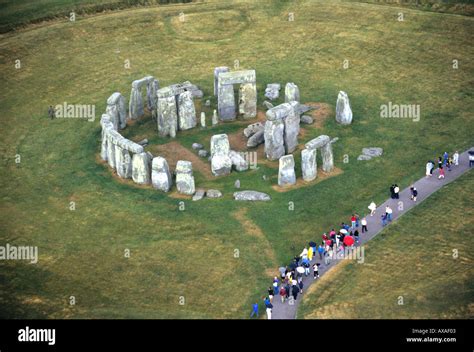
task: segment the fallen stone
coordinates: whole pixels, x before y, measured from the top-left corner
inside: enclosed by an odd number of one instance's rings
[[[373,157],[378,157],[382,155],[383,153],[383,149],[378,147],[368,147],[362,149],[362,154],[365,155]]]
[[[263,104],[267,109],[270,109],[274,107],[274,105],[267,101],[264,101]]]
[[[251,136],[259,131],[264,130],[264,125],[262,122],[258,122],[247,126],[244,130],[243,132],[245,137],[249,138]]]
[[[240,171],[239,172],[248,170],[249,166],[247,161],[246,160],[242,155],[242,154],[232,150],[229,152],[229,156],[231,160],[232,164],[236,171]]]
[[[306,124],[312,124],[314,122],[312,117],[308,115],[303,115],[301,118],[301,123]]]
[[[148,139],[144,139],[136,143],[143,146],[146,146],[148,143]]]
[[[262,129],[254,134],[248,139],[247,143],[247,147],[252,148],[256,147],[261,144],[264,143],[265,139],[264,138],[264,130]]]
[[[339,139],[339,137],[333,137],[335,138],[331,139],[330,143],[332,144],[338,141]]]
[[[300,115],[309,111],[313,109],[313,107],[303,104],[298,104],[297,106],[296,104],[295,111]]]
[[[204,190],[200,189],[199,188],[193,196],[192,199],[194,201],[198,201],[204,198],[204,197],[206,193]]]
[[[222,197],[222,192],[218,190],[213,189],[209,189],[208,191],[207,189],[206,196],[209,198],[218,198]]]
[[[194,143],[193,142],[192,147],[194,150],[198,150],[203,148],[203,145],[199,143]]]
[[[246,191],[242,191],[234,192],[233,196],[235,200],[240,201],[267,201],[271,200],[271,197],[267,194],[262,192],[247,190]]]
[[[206,100],[204,105],[207,107],[210,107],[211,105],[211,104],[210,100]]]
[[[278,98],[279,96],[279,91],[281,88],[280,84],[278,83],[273,83],[271,84],[267,84],[267,86],[265,90],[265,97],[271,100],[274,100]]]
[[[359,155],[357,159],[357,160],[361,161],[359,160],[369,160],[373,158],[371,156],[362,154],[363,155]]]
[[[209,152],[203,149],[202,149],[198,151],[198,156],[203,157],[207,157],[209,153],[207,153]]]

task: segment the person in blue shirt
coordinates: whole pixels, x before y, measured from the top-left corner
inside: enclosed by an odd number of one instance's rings
[[[253,307],[252,312],[250,316],[251,319],[254,315],[256,315],[257,319],[259,317],[258,313],[259,309],[257,301],[252,307]]]
[[[321,261],[323,259],[323,255],[325,250],[323,246],[321,245],[319,245],[318,250],[319,256]]]
[[[443,166],[446,166],[447,162],[448,162],[449,156],[448,152],[445,152],[443,155]]]

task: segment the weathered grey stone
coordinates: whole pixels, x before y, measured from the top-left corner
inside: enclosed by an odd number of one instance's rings
[[[193,143],[192,145],[192,149],[197,150],[202,149],[203,147],[203,145],[199,143]]]
[[[210,100],[206,100],[204,105],[207,107],[210,107],[211,105],[211,101]]]
[[[308,115],[303,115],[301,118],[301,123],[306,124],[312,124],[314,122],[312,117]]]
[[[157,92],[159,89],[159,81],[155,79],[151,76],[150,78],[147,85],[147,102],[148,110],[151,112],[153,120],[157,118],[157,102],[158,98],[157,96]]]
[[[236,112],[234,92],[232,85],[219,85],[218,98],[218,110],[219,118],[223,121],[230,121],[235,120],[236,116]]]
[[[285,128],[284,129],[284,142],[286,154],[292,153],[296,149],[298,145],[298,136],[300,129],[300,119],[299,115],[295,112],[294,107],[298,102],[286,103],[291,106],[288,107],[289,111],[286,117],[283,119]],[[286,105],[285,103],[281,105]]]
[[[322,170],[327,173],[332,171],[334,167],[333,153],[332,148],[332,143],[328,143],[321,147],[322,165]]]
[[[110,117],[108,114],[102,114],[100,122],[102,128],[101,135],[101,159],[105,161],[109,160],[108,159],[108,150],[107,152],[108,146],[108,135],[107,133],[109,129],[114,129],[114,127]]]
[[[247,147],[252,148],[256,147],[261,144],[265,142],[264,133],[264,129],[261,129],[250,137],[247,142]]]
[[[159,156],[152,159],[152,169],[151,178],[152,186],[156,189],[166,192],[170,190],[173,182],[167,161],[162,157]]]
[[[304,104],[298,104],[296,105],[295,106],[295,111],[300,115],[309,111],[315,108],[312,107]]]
[[[285,186],[292,185],[296,184],[295,165],[293,155],[289,154],[291,155],[286,155],[282,156],[279,160],[279,164],[278,183],[279,186]]]
[[[271,197],[267,194],[260,192],[256,191],[246,190],[247,191],[242,191],[234,192],[233,196],[235,200],[242,201],[267,201],[271,200]]]
[[[351,124],[353,116],[352,113],[348,96],[345,92],[341,91],[340,91],[338,95],[338,97],[336,105],[336,121],[341,124]]]
[[[203,149],[202,149],[198,151],[198,155],[201,157],[207,157],[209,153],[207,153],[209,152]]]
[[[367,155],[373,157],[378,157],[382,155],[383,153],[383,149],[378,147],[368,147],[362,149],[362,153],[363,155]]]
[[[206,191],[201,189],[198,189],[194,195],[193,194],[192,200],[194,201],[198,201],[204,198],[204,197],[206,193]]]
[[[239,172],[248,170],[249,166],[247,160],[243,157],[241,153],[231,150],[230,150],[229,154],[232,164],[236,171],[240,171]]]
[[[115,144],[115,148],[116,152],[115,154],[116,166],[117,175],[122,178],[127,179],[132,177],[132,158],[129,151]]]
[[[332,144],[338,141],[339,139],[339,137],[334,137],[336,138],[331,139],[330,143]]]
[[[148,143],[148,138],[147,140],[146,138],[136,143],[142,146],[146,146]]]
[[[256,75],[255,70],[239,70],[241,71],[223,72],[219,73],[218,78],[218,84],[225,85],[241,84],[250,83],[256,83]]]
[[[300,96],[299,89],[297,85],[291,82],[290,82],[286,84],[285,89],[285,103],[287,103],[293,101],[300,101]]]
[[[274,105],[267,101],[264,101],[263,104],[267,109],[270,109],[274,107]]]
[[[303,180],[308,182],[314,180],[317,176],[317,161],[316,157],[317,153],[317,149],[305,149],[301,151],[301,160],[302,174]]]
[[[170,87],[166,87],[158,90],[157,115],[157,122],[159,135],[163,137],[170,135],[172,128],[176,133],[178,125],[177,121],[178,119],[177,115],[176,98],[171,92]]]
[[[256,83],[245,83],[240,86],[239,93],[239,113],[242,114],[244,119],[254,118],[257,113],[257,102]]]
[[[195,185],[194,178],[192,174],[192,163],[188,161],[178,160],[176,167],[176,185],[178,192],[184,194],[191,195],[195,193]]]
[[[212,189],[210,189],[206,191],[206,196],[209,198],[218,198],[222,197],[222,192],[218,190]]]
[[[234,186],[235,188],[240,189],[241,185],[241,183],[239,179],[235,181]]]
[[[283,139],[284,131],[284,122],[280,119],[276,119],[278,120],[266,121],[265,125],[264,134],[265,148],[265,152],[267,159],[272,160],[276,160],[285,154],[284,137]]]
[[[129,114],[131,119],[136,119],[142,117],[144,114],[144,105],[141,90],[142,86],[148,86],[153,79],[150,75],[141,79],[132,82],[132,87],[130,99],[129,104]]]
[[[313,149],[320,148],[330,142],[330,137],[326,135],[321,135],[311,140],[305,144],[305,147],[308,149]]]
[[[361,161],[362,160],[369,160],[373,158],[371,156],[362,154],[363,155],[359,155],[357,159],[357,160]]]
[[[212,126],[214,126],[218,124],[218,120],[217,111],[215,110],[213,111],[212,122]]]
[[[179,95],[178,100],[178,113],[179,117],[178,122],[178,126],[179,130],[187,130],[196,127],[196,115],[194,103],[192,93],[187,90]]]
[[[229,155],[230,150],[230,146],[227,134],[219,134],[211,137],[211,170],[214,176],[219,176],[229,174],[231,170],[232,165],[232,161]]]
[[[201,128],[206,128],[206,119],[205,112],[201,112],[200,120],[201,126]]]
[[[114,125],[114,129],[117,130],[122,129],[126,127],[126,122],[127,114],[126,116],[125,98],[118,92],[114,92],[107,100],[107,104],[106,113],[111,117],[111,121]]]
[[[271,100],[274,100],[278,98],[279,96],[279,91],[281,88],[280,84],[276,83],[272,83],[274,84],[267,84],[267,86],[265,90],[265,97]]]
[[[132,178],[135,183],[140,184],[150,184],[150,166],[149,155],[144,152],[138,154],[134,154],[132,160]]]
[[[218,75],[222,72],[228,72],[230,68],[226,67],[216,67],[214,70],[214,96],[217,96],[218,94]]]
[[[244,130],[243,132],[244,136],[248,138],[250,137],[257,132],[260,131],[264,130],[264,125],[262,122],[258,122],[247,126]]]

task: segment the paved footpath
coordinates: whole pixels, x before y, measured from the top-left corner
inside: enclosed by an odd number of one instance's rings
[[[418,192],[417,201],[413,202],[410,198],[411,194],[409,187],[401,191],[399,199],[389,199],[378,206],[374,216],[366,215],[368,231],[364,234],[360,233],[360,244],[364,244],[381,232],[383,228],[381,220],[381,216],[387,205],[393,209],[392,219],[395,220],[423,201],[435,192],[445,185],[453,181],[469,170],[469,161],[468,152],[466,151],[459,156],[459,166],[452,166],[451,171],[445,170],[445,179],[438,179],[439,174],[437,168],[433,172],[433,176],[428,178],[424,176],[416,182],[414,184]],[[310,275],[303,278],[304,290],[303,288],[304,295],[298,295],[297,300],[291,306],[288,302],[282,303],[279,295],[274,296],[273,303],[272,319],[295,319],[298,305],[302,299],[309,286],[318,279],[314,280],[312,268],[311,267]],[[343,260],[333,260],[326,266],[323,260],[319,260],[319,255],[317,252],[312,261],[311,265],[317,262],[321,264],[319,268],[319,272],[320,276]],[[420,166],[424,174],[426,161],[423,161]],[[403,210],[399,210],[399,202],[403,202]],[[312,240],[319,244],[321,242],[321,238]],[[350,223],[348,220],[344,223]],[[387,193],[389,186],[387,185]]]

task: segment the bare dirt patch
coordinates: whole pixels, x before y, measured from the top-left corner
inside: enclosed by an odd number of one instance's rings
[[[193,170],[197,171],[203,175],[207,179],[214,179],[213,174],[212,176],[210,165],[206,159],[200,157],[194,152],[186,148],[176,141],[173,141],[168,143],[159,145],[153,145],[149,147],[150,152],[155,156],[159,156],[164,157],[167,161],[171,171],[176,168],[177,161],[184,160],[191,161],[193,166]]]
[[[332,106],[326,103],[313,102],[309,102],[304,104],[312,107],[316,109],[307,112],[306,114],[310,115],[314,119],[314,123],[309,126],[313,126],[319,128],[323,128],[324,123],[326,119],[330,118],[334,114]]]
[[[331,173],[327,173],[318,168],[317,178],[315,180],[308,182],[305,181],[301,178],[297,178],[297,181],[295,185],[281,187],[276,184],[272,185],[272,189],[278,192],[286,192],[318,183],[332,177],[337,176],[343,173],[342,169],[335,167]],[[275,179],[278,178],[274,176]]]

